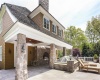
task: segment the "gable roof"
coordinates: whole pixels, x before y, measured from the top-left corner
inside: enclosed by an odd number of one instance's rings
[[[66,28],[54,17],[41,5],[40,5],[34,9],[29,15],[29,17],[33,18],[35,16],[40,12],[46,15],[46,17],[47,15],[49,19],[50,17],[50,20],[54,22],[60,27],[60,26],[64,29]]]
[[[27,9],[28,8],[23,7],[10,4],[6,3],[5,2],[6,5],[14,16],[16,17],[19,22],[23,23],[32,27],[36,29],[37,28],[38,29],[39,28],[29,17],[28,19],[28,15],[32,12]]]
[[[40,31],[46,34],[59,40],[65,42],[64,39],[63,39],[60,37],[56,35],[51,33],[52,32],[49,32],[46,30],[42,28],[41,28],[38,26],[37,25],[34,21],[33,23],[33,20],[32,20],[28,17],[31,12],[31,11],[24,7],[19,6],[7,3],[5,3],[5,4],[11,12],[18,20],[20,22],[26,25],[28,25],[28,26]]]

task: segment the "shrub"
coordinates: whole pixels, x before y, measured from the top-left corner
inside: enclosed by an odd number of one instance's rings
[[[79,49],[73,49],[73,55],[74,57],[79,56],[80,56],[80,52]]]
[[[98,59],[98,55],[96,54],[94,54],[94,59]]]

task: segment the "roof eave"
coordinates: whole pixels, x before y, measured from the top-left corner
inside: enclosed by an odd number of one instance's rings
[[[51,20],[56,24],[63,29],[65,29],[65,27],[58,21],[46,10],[40,5],[34,9],[29,15],[29,16],[31,19],[39,13],[41,12],[42,13],[49,18],[51,19],[49,20]]]

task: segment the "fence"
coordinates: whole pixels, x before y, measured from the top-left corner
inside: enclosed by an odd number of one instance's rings
[[[77,59],[78,58],[79,59],[83,59],[85,61],[94,61],[94,58],[92,57],[73,57]],[[99,58],[99,64],[100,62],[100,56]]]
[[[79,59],[83,59],[85,61],[93,61],[93,57],[78,57]]]

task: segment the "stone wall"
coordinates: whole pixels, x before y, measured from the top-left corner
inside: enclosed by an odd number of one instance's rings
[[[54,69],[65,71],[68,71],[72,68],[68,66],[72,66],[71,65],[67,65],[67,63],[55,63],[54,65]],[[72,65],[73,70],[75,70],[78,66],[79,64],[77,60],[75,63],[74,61],[74,68]]]
[[[50,49],[49,48],[41,47],[37,47],[37,60],[39,65],[45,64],[45,62],[43,58],[44,53],[47,52],[49,55],[50,53]]]

